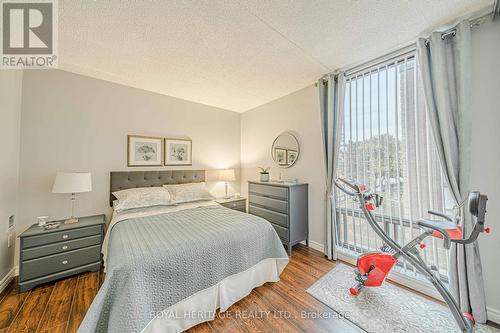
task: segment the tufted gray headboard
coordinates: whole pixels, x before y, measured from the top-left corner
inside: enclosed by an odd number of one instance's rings
[[[196,182],[205,182],[205,170],[161,170],[159,171],[119,171],[110,173],[110,206],[112,206],[115,198],[112,193],[116,191],[132,188],[143,187],[158,187],[167,184],[180,184]]]

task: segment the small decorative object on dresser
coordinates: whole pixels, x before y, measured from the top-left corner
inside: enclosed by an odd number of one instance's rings
[[[260,181],[263,182],[268,182],[269,180],[269,172],[270,168],[268,166],[267,168],[259,167],[260,171]]]
[[[88,192],[92,191],[91,173],[65,172],[58,172],[55,179],[52,190],[52,193],[71,194],[71,217],[63,222],[67,224],[73,223],[77,223],[78,219],[74,215],[74,210],[76,198],[76,193],[81,193]]]
[[[234,198],[222,199],[216,200],[216,202],[225,207],[243,212],[246,212],[246,198],[242,197],[238,197],[240,198]]]
[[[287,246],[288,254],[291,255],[292,246],[300,242],[305,240],[308,246],[308,184],[302,183],[289,184],[285,183],[265,182],[257,182],[249,181],[248,189],[249,197],[249,202],[248,213],[262,217],[271,223],[283,243]]]
[[[19,289],[22,292],[41,284],[72,275],[87,271],[98,271],[101,267],[101,247],[104,235],[105,214],[86,217],[81,217],[78,224],[60,224],[59,228],[47,230],[34,224],[20,235],[20,256]]]
[[[49,217],[50,216],[43,215],[45,216],[38,216],[37,218],[38,222],[38,226],[40,227],[44,227],[47,223],[47,221]]]
[[[159,137],[138,136],[134,135],[128,135],[127,162],[128,167],[147,166],[162,166],[162,154],[163,150],[162,148],[163,138]]]
[[[165,166],[192,166],[192,141],[189,139],[181,139],[165,138]]]

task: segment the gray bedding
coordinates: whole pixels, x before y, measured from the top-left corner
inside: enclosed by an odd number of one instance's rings
[[[100,289],[80,327],[79,332],[140,332],[152,319],[151,314],[163,310],[197,292],[215,285],[225,278],[248,269],[266,258],[288,258],[275,231],[268,222],[258,217],[219,206],[208,206],[172,212],[153,216],[133,218],[116,223],[110,230],[105,281]]]

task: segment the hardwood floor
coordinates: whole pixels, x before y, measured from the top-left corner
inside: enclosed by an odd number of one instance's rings
[[[301,245],[295,247],[289,264],[281,276],[281,281],[277,283],[268,283],[252,291],[250,295],[232,306],[227,312],[217,314],[217,318],[213,321],[201,324],[189,330],[189,332],[353,332],[364,332],[348,321],[339,318],[335,312],[312,297],[304,291],[318,279],[334,267],[335,263],[325,259],[322,253]],[[18,293],[16,284],[12,283],[0,297],[0,333],[14,332],[67,333],[76,332],[103,279],[103,273],[86,273],[81,275],[61,280],[54,283],[40,286],[24,293]]]

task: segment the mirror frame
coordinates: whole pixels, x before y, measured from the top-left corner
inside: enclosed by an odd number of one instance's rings
[[[300,145],[299,141],[295,135],[290,131],[285,131],[281,133],[274,139],[274,140],[271,146],[271,158],[275,164],[279,167],[284,169],[292,167],[297,161],[300,157]],[[276,162],[273,155],[273,149],[276,142],[282,135],[290,135],[295,141],[297,145],[297,157],[294,162],[290,165],[285,165],[285,166],[277,164]]]

